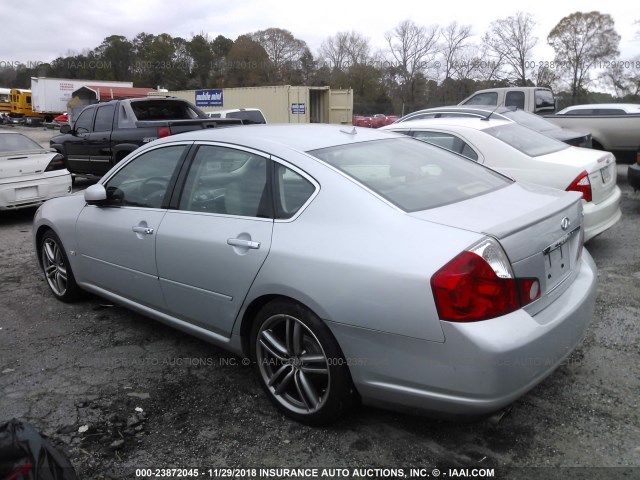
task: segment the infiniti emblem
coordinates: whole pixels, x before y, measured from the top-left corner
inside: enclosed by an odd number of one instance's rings
[[[569,227],[571,222],[570,221],[568,217],[564,217],[561,221],[561,226],[562,230],[567,230]]]

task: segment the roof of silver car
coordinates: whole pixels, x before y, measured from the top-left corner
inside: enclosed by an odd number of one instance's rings
[[[267,125],[251,125],[198,130],[162,138],[163,143],[183,140],[196,141],[212,141],[227,142],[259,149],[275,146],[284,147],[304,152],[333,146],[396,137],[400,136],[391,132],[384,132],[374,129],[332,124],[271,124]]]

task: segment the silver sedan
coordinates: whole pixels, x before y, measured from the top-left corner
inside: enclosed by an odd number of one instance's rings
[[[394,133],[332,125],[270,125],[212,129],[163,138],[136,150],[86,191],[47,202],[36,213],[33,234],[38,258],[54,297],[71,302],[86,290],[251,359],[266,395],[283,413],[300,422],[315,425],[330,423],[356,402],[450,415],[476,415],[494,411],[514,401],[549,375],[579,343],[593,314],[597,270],[583,243],[581,194],[518,183],[447,150]]]

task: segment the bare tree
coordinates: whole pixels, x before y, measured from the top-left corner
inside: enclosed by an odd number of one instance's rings
[[[443,60],[443,72],[445,80],[453,77],[454,72],[460,72],[469,69],[470,65],[463,64],[469,59],[465,55],[465,51],[469,45],[468,42],[472,34],[470,25],[460,25],[455,21],[445,27],[441,31],[442,41],[440,45],[440,50]]]
[[[547,40],[549,44],[555,51],[556,61],[568,75],[572,98],[574,104],[579,93],[584,90],[590,81],[589,70],[595,66],[598,61],[611,59],[619,54],[618,49],[620,37],[615,30],[613,18],[609,15],[595,11],[587,13],[576,12],[561,19],[548,35]]]
[[[392,31],[385,34],[390,53],[395,61],[393,68],[401,80],[401,98],[404,103],[415,101],[416,85],[416,80],[424,78],[424,74],[430,67],[437,53],[437,43],[439,36],[439,28],[435,26],[428,27],[420,26],[409,20],[405,20],[396,26]]]
[[[531,58],[532,52],[538,40],[533,34],[533,30],[536,24],[531,14],[527,13],[519,12],[515,15],[492,22],[484,37],[484,43],[498,56],[504,59],[504,62],[510,66],[512,70],[513,78],[518,85],[525,86],[527,82],[527,78],[528,62]]]
[[[350,66],[360,63],[366,63],[370,55],[369,43],[367,38],[355,31],[349,32],[339,32],[325,39],[320,46],[319,53],[320,58],[330,65],[334,69],[345,70]]]

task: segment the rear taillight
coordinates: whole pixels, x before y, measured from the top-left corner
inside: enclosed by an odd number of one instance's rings
[[[583,194],[583,199],[588,202],[592,202],[592,193],[591,184],[587,173],[588,172],[584,171],[567,187],[566,191],[574,191],[579,192]]]
[[[509,261],[500,244],[495,239],[487,238],[461,253],[434,274],[431,280],[431,285],[439,317],[443,320],[462,322],[484,320],[504,315],[516,310],[540,297],[540,284],[537,278],[515,278]]]
[[[63,155],[59,154],[56,154],[52,159],[47,166],[44,171],[46,172],[49,171],[61,170],[65,168],[66,168]]]
[[[158,137],[158,138],[162,138],[167,137],[171,135],[171,131],[170,127],[158,127],[157,133]]]

